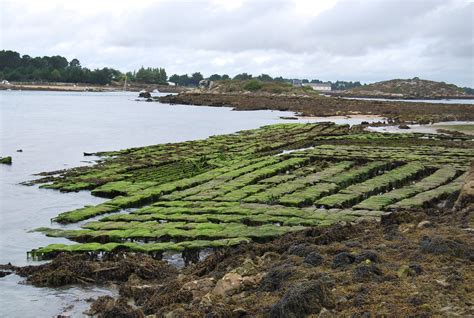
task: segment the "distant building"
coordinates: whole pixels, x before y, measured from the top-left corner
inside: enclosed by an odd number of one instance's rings
[[[320,91],[331,91],[331,84],[327,83],[305,83],[304,86],[310,86],[313,90]]]
[[[298,79],[293,79],[292,82],[293,86],[299,87],[302,86],[302,81]]]

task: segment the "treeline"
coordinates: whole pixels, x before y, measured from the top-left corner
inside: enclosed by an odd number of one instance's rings
[[[29,82],[33,81],[54,82],[84,83],[97,84],[108,84],[115,80],[120,80],[123,74],[119,71],[111,68],[105,68],[92,70],[82,67],[78,59],[73,59],[69,61],[65,58],[61,56],[56,56],[32,57],[28,55],[20,56],[19,52],[4,50],[0,51],[0,79],[4,80]]]
[[[152,68],[148,67],[148,68],[141,67],[138,71],[131,72],[127,72],[126,75],[127,80],[133,82],[152,84],[168,85],[168,78],[166,72],[164,68]]]
[[[125,79],[129,82],[134,82],[138,83],[167,85],[171,82],[180,86],[189,86],[194,87],[198,86],[200,81],[204,79],[208,79],[212,81],[227,80],[250,80],[254,79],[263,82],[269,82],[292,83],[293,79],[278,77],[272,77],[267,74],[263,74],[256,76],[246,73],[240,73],[231,78],[228,74],[213,74],[206,78],[199,72],[192,73],[191,75],[185,74],[180,75],[174,74],[168,78],[165,68],[142,67],[137,71],[124,73],[113,68],[91,69],[82,66],[79,60],[74,58],[70,62],[64,57],[58,55],[54,56],[32,57],[28,55],[21,56],[18,52],[7,50],[0,50],[0,81],[4,80],[20,82],[51,82],[84,83],[105,85],[114,82],[123,82]],[[327,81],[331,86],[332,90],[345,90],[361,86],[360,81],[338,81],[333,82]],[[323,83],[323,81],[316,79],[302,79],[301,83]],[[463,87],[463,90],[468,94],[474,95],[474,88]]]
[[[81,66],[79,59],[73,59],[69,61],[64,57],[58,55],[54,56],[34,57],[27,55],[22,56],[17,52],[9,50],[2,50],[0,53],[0,80],[27,82],[55,82],[78,83],[100,84],[101,85],[110,84],[114,81],[120,82],[125,80],[138,83],[168,85],[168,81],[180,86],[198,86],[200,81],[206,78],[199,72],[192,73],[190,77],[188,74],[174,74],[168,78],[165,68],[141,67],[138,71],[128,72],[124,74],[120,71],[112,68],[106,68],[92,70]],[[262,74],[254,77],[252,74],[244,73],[236,74],[233,78],[226,74],[220,75],[215,73],[207,78],[212,81],[227,80],[248,80],[255,79],[264,82],[271,82],[292,83],[293,80],[281,77],[274,78],[267,74]],[[354,87],[361,86],[360,82],[352,82],[339,81],[331,83],[332,89],[348,89]],[[311,83],[323,83],[319,80],[311,80]],[[302,83],[309,83],[309,80],[303,78]]]
[[[198,86],[199,82],[204,79],[203,75],[199,72],[196,72],[189,76],[186,74],[181,75],[175,74],[169,77],[169,81],[179,86]]]

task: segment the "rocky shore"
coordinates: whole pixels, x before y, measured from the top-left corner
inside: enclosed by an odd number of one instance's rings
[[[118,254],[100,260],[86,255],[61,254],[48,264],[19,268],[7,265],[0,267],[4,273],[13,271],[26,278],[26,282],[38,286],[58,287],[73,284],[119,284],[119,296],[115,299],[109,296],[101,297],[92,302],[89,314],[101,317],[304,317],[374,317],[379,315],[428,317],[435,316],[468,316],[474,314],[474,279],[473,266],[474,256],[472,230],[472,211],[465,210],[454,213],[448,208],[441,210],[430,210],[393,214],[380,222],[363,222],[353,225],[336,225],[326,228],[312,228],[263,243],[252,243],[233,248],[221,249],[208,256],[205,260],[178,270],[167,263],[142,254]]]
[[[404,122],[425,124],[430,122],[453,121],[474,121],[474,105],[455,104],[408,103],[404,102],[384,101],[350,100],[336,97],[312,96],[297,96],[270,94],[240,93],[217,93],[195,92],[187,92],[174,95],[163,96],[156,99],[162,103],[192,105],[202,105],[220,107],[232,107],[236,110],[260,110],[265,109],[285,111],[293,111],[303,116],[332,116],[357,114],[368,115],[377,115],[385,117],[389,122],[400,123]]]

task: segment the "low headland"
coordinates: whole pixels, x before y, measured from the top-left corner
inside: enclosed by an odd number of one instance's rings
[[[425,80],[416,77],[411,79],[396,79],[368,84],[342,91],[331,92],[330,95],[349,97],[381,98],[392,99],[425,99],[429,100],[446,99],[474,99],[472,89],[462,88],[452,84],[448,84],[444,82],[440,82]]]
[[[16,267],[8,263],[0,267],[2,275],[16,273],[35,286],[102,285],[119,284],[118,297],[100,297],[92,302],[89,314],[101,317],[316,317],[421,316],[467,316],[473,314],[474,278],[473,270],[474,148],[471,136],[461,134],[456,136],[413,133],[387,134],[365,131],[363,126],[336,125],[332,123],[304,124],[292,123],[274,125],[201,140],[141,147],[95,154],[101,158],[95,165],[45,173],[29,183],[65,192],[88,190],[94,195],[110,199],[105,203],[60,213],[49,227],[35,230],[49,236],[70,239],[72,244],[53,244],[28,251],[32,259],[53,259],[48,263],[37,266]]]
[[[310,86],[294,87],[290,84],[270,82],[262,82],[254,80],[242,81],[229,80],[212,83],[207,86],[173,95],[154,97],[158,102],[172,104],[199,105],[222,107],[232,107],[236,110],[260,110],[264,109],[286,111],[292,111],[303,117],[312,116],[322,117],[333,116],[362,115],[377,115],[385,118],[389,124],[411,123],[426,124],[434,122],[451,121],[474,121],[474,104],[449,104],[370,100],[358,100],[324,96],[313,90]]]

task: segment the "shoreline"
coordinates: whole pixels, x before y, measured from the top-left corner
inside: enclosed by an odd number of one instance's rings
[[[50,91],[73,92],[123,92],[123,85],[93,85],[81,84],[57,83],[59,84],[51,83],[25,84],[19,84],[11,83],[9,84],[0,84],[0,90],[6,90],[19,91],[23,90],[28,91]],[[127,87],[127,92],[138,92],[142,90],[152,91],[156,89],[161,93],[179,93],[187,90],[187,88],[181,87],[163,85],[145,84],[132,84]]]

